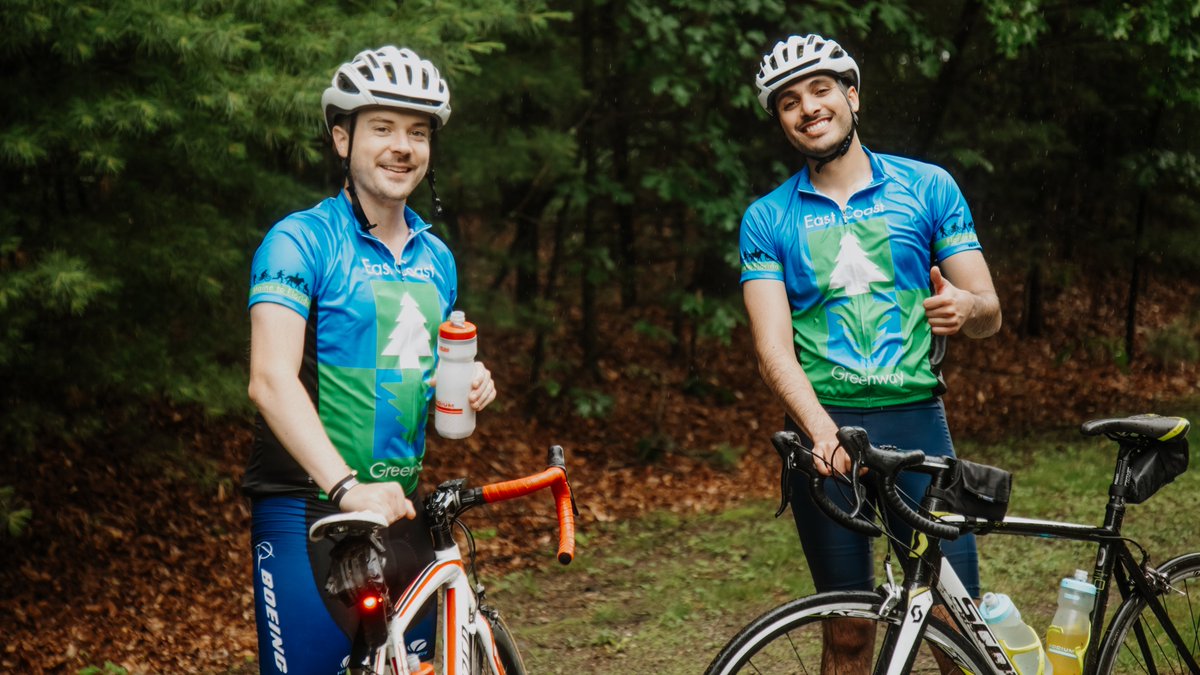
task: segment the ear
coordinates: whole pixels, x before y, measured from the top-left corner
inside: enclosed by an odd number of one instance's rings
[[[846,91],[846,97],[850,105],[851,111],[855,113],[859,112],[860,104],[859,95],[856,87],[852,86],[849,86]]]
[[[334,125],[331,130],[331,133],[335,149],[341,159],[345,159],[349,153],[349,146],[350,138],[349,133],[344,124],[340,123]]]

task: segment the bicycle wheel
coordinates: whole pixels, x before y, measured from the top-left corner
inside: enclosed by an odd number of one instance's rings
[[[1187,673],[1192,672],[1168,637],[1161,623],[1141,596],[1132,596],[1124,601],[1115,614],[1101,648],[1097,671],[1101,674],[1118,673]],[[1200,662],[1200,553],[1193,553],[1171,560],[1158,568],[1168,579],[1170,590],[1158,596],[1171,622],[1179,633],[1194,659]]]
[[[720,652],[706,671],[707,675],[732,675],[738,673],[761,675],[776,673],[822,673],[823,634],[835,620],[860,618],[874,629],[874,648],[870,654],[871,664],[859,664],[853,671],[871,672],[888,626],[897,621],[880,616],[877,609],[882,601],[878,594],[869,592],[829,592],[795,600],[769,611],[742,629]],[[939,619],[931,616],[911,673],[941,673],[938,658],[949,668],[956,667],[967,673],[990,673],[989,666],[976,655],[962,636]],[[837,672],[837,666],[829,663],[825,672]]]
[[[525,667],[515,641],[504,620],[495,609],[488,607],[481,607],[480,611],[487,619],[490,624],[499,658],[504,670],[505,675],[526,675]],[[471,671],[472,675],[486,675],[492,672],[485,660],[486,653],[478,636],[472,642]]]

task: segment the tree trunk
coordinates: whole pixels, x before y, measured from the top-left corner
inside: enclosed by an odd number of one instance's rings
[[[927,155],[942,128],[945,117],[954,93],[954,84],[973,27],[983,4],[977,0],[970,0],[963,5],[962,13],[958,24],[959,28],[953,40],[954,49],[953,58],[941,68],[930,100],[926,118],[930,122],[923,129],[916,146],[917,157]]]
[[[598,355],[596,297],[596,285],[594,280],[595,258],[597,243],[595,230],[596,202],[593,192],[596,181],[596,151],[592,129],[593,125],[585,122],[580,129],[580,141],[584,162],[584,185],[583,242],[581,280],[581,319],[579,338],[582,355],[582,371],[594,380],[599,379],[597,360]],[[580,14],[582,83],[589,96],[596,97],[596,85],[593,69],[593,21],[594,5],[592,0],[583,0]]]
[[[1143,239],[1149,212],[1149,186],[1142,184],[1139,188],[1138,204],[1135,220],[1135,228],[1133,246],[1133,257],[1128,297],[1125,332],[1125,348],[1128,364],[1135,362],[1135,342],[1137,322],[1137,311],[1139,288],[1141,284],[1141,278]],[[1156,107],[1150,120],[1148,142],[1147,147],[1154,149],[1166,105],[1160,101]]]

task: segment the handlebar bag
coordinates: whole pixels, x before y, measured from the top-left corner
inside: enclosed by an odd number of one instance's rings
[[[1135,504],[1142,503],[1164,486],[1187,470],[1189,461],[1189,446],[1186,438],[1180,438],[1167,441],[1155,442],[1131,459],[1125,500]]]
[[[943,490],[931,487],[930,492],[946,500],[954,513],[990,520],[1002,520],[1007,512],[1011,493],[1012,473],[1002,469],[959,459],[955,464],[951,481],[948,487]]]

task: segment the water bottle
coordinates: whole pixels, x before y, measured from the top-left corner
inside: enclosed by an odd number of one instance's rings
[[[474,360],[477,346],[477,334],[475,325],[466,321],[464,311],[452,311],[449,319],[440,325],[438,337],[438,350],[439,362],[436,375],[435,394],[435,428],[439,435],[448,439],[461,439],[471,435],[475,428],[475,411],[470,407],[468,399],[475,370]]]
[[[1057,609],[1046,635],[1046,647],[1049,669],[1055,675],[1076,675],[1082,672],[1085,653],[1089,643],[1090,615],[1095,603],[1097,588],[1089,582],[1087,573],[1083,570],[1076,570],[1073,576],[1065,578],[1060,583]]]
[[[1001,647],[1020,675],[1043,675],[1045,667],[1045,653],[1036,631],[1022,620],[1020,613],[1006,594],[985,593],[979,608],[982,618],[999,641]]]

